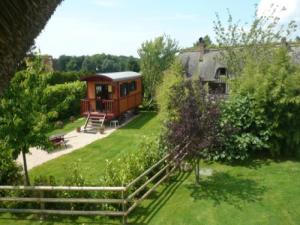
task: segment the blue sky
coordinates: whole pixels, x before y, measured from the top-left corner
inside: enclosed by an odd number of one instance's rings
[[[88,55],[99,53],[103,53],[119,55],[130,55],[137,56],[137,50],[143,41],[148,40],[160,35],[165,34],[169,35],[179,42],[180,47],[185,47],[190,46],[201,36],[208,34],[213,37],[213,21],[215,18],[215,13],[218,12],[222,18],[226,19],[226,9],[229,8],[234,18],[244,21],[248,21],[252,18],[254,11],[254,5],[258,3],[260,14],[273,2],[276,4],[284,4],[288,9],[285,14],[279,15],[285,19],[300,19],[300,0],[217,0],[65,0],[58,8],[40,35],[36,40],[36,44],[43,54],[50,54],[56,57],[63,54],[72,55]]]

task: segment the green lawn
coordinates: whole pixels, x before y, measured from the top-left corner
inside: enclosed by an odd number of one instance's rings
[[[162,185],[129,217],[129,224],[144,225],[233,225],[295,225],[300,224],[300,162],[294,161],[286,161],[258,160],[248,164],[240,165],[226,165],[218,163],[208,164],[201,163],[201,167],[213,169],[213,175],[208,177],[202,177],[201,186],[194,186],[194,173],[177,173],[173,175],[169,183]],[[143,135],[150,136],[158,132],[159,122],[155,114],[150,112],[143,112],[137,119],[108,137],[91,144],[82,149],[56,159],[34,169],[30,173],[31,177],[40,174],[54,175],[59,178],[64,177],[67,172],[66,168],[80,158],[80,166],[84,168],[83,173],[91,183],[95,184],[103,170],[104,159],[113,159],[129,152],[138,152],[138,144]],[[120,224],[120,220],[100,217],[48,217],[42,224],[36,216],[13,216],[9,214],[0,214],[0,224],[36,225],[41,224],[53,225],[86,224]]]
[[[99,178],[103,171],[106,158],[107,159],[114,159],[120,157],[121,154],[125,154],[129,152],[138,152],[138,146],[144,136],[155,136],[159,131],[158,119],[155,112],[141,112],[139,116],[133,121],[118,130],[109,136],[100,140],[94,142],[88,145],[83,148],[43,164],[35,168],[30,171],[30,177],[32,178],[39,175],[52,175],[59,180],[67,175],[65,171],[73,167],[76,162],[81,169],[82,168],[81,172],[89,183],[94,184],[99,183]]]
[[[198,187],[194,185],[194,174],[185,173],[177,176],[169,185],[161,186],[159,190],[156,194],[157,199],[148,200],[143,203],[143,207],[136,211],[134,217],[130,220],[131,224],[138,224],[161,225],[169,224],[184,225],[231,225],[235,224],[252,225],[293,225],[300,224],[300,163],[289,161],[282,162],[266,161],[257,161],[248,166],[232,166],[219,164],[201,165],[207,168],[213,168],[214,172],[213,176],[202,178],[202,184]]]
[[[69,121],[62,127],[64,128],[58,129],[54,129],[48,132],[47,135],[48,136],[49,136],[61,133],[67,133],[74,130],[78,127],[79,127],[83,126],[86,120],[86,118],[82,117],[77,118],[74,122],[69,122]]]

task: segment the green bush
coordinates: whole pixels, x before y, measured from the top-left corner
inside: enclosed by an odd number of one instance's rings
[[[128,184],[130,182],[159,160],[162,157],[163,153],[160,149],[160,145],[158,140],[145,139],[141,142],[138,154],[135,153],[127,154],[120,158],[115,161],[106,161],[105,173],[103,179],[103,183],[108,186],[119,186]]]
[[[9,185],[18,184],[22,183],[22,177],[21,173],[22,169],[21,166],[18,166],[15,161],[12,157],[10,151],[6,149],[0,144],[0,185]]]
[[[210,155],[210,158],[214,160],[223,159],[231,161],[232,160],[243,160],[256,153],[265,149],[269,149],[269,141],[271,132],[269,126],[270,125],[264,114],[255,110],[256,106],[255,100],[250,95],[242,96],[238,95],[232,97],[222,105],[221,110],[222,111],[220,121],[220,131],[219,135],[222,142],[222,148]]]
[[[52,85],[61,84],[72,82],[79,81],[81,77],[82,77],[86,74],[82,72],[67,72],[53,71],[55,72],[46,73],[48,74],[43,74],[44,78],[45,78],[48,85]]]
[[[239,130],[234,136],[228,139],[233,142],[230,148],[232,152],[242,152],[251,151],[251,149],[268,149],[273,155],[282,156],[294,156],[299,155],[300,151],[300,91],[299,87],[300,83],[300,68],[293,64],[286,49],[278,49],[275,53],[271,64],[263,62],[260,63],[249,61],[246,66],[242,75],[234,80],[231,86],[232,92],[224,108],[223,122],[230,123],[235,128]]]
[[[86,85],[81,82],[77,81],[63,84],[59,84],[52,86],[48,86],[45,90],[45,100],[47,103],[47,109],[52,120],[62,120],[68,118],[73,115],[78,115],[80,111],[80,100],[85,97]]]

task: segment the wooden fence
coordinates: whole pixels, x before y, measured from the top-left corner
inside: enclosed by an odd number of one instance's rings
[[[0,212],[19,213],[41,214],[70,215],[93,215],[114,216],[118,216],[122,217],[122,223],[126,225],[127,218],[132,211],[150,194],[164,181],[168,178],[173,171],[177,168],[177,162],[182,160],[185,156],[184,151],[180,151],[176,156],[167,155],[149,168],[125,186],[115,187],[101,187],[57,186],[0,186],[0,190],[13,191],[21,190],[22,191],[31,191],[38,193],[38,197],[0,197],[0,202],[33,202],[39,204],[39,209],[19,208],[0,208]],[[120,193],[121,198],[108,199],[106,198],[101,199],[97,198],[44,198],[45,192],[50,192],[52,191],[76,191],[89,192],[93,191],[104,192],[113,192]],[[122,206],[120,211],[109,211],[99,210],[94,211],[88,210],[71,210],[47,209],[45,203],[76,203],[99,204],[118,204]],[[154,174],[137,187],[133,189],[134,185],[138,184],[146,176],[154,172]],[[151,184],[153,185],[149,189],[145,189]]]

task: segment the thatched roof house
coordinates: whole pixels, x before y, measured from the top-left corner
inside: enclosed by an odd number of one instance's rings
[[[227,88],[224,79],[222,79],[222,76],[226,77],[231,76],[227,70],[226,65],[222,64],[220,60],[220,52],[223,50],[213,49],[206,49],[202,38],[199,38],[199,45],[197,49],[182,52],[179,56],[180,61],[181,61],[185,71],[187,78],[200,78],[204,84],[208,84],[209,88],[212,92],[225,93],[227,92]],[[295,63],[300,64],[300,44],[296,44],[290,45],[287,44],[290,54],[292,58]]]

